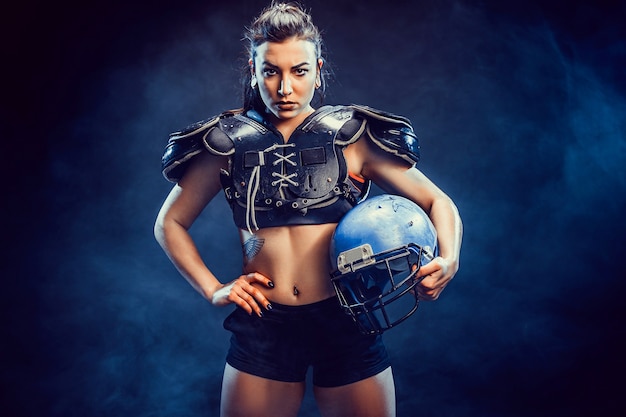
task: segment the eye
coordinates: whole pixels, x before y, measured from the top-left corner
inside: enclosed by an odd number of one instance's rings
[[[296,75],[302,76],[306,75],[309,71],[309,69],[305,68],[296,68],[294,72],[296,73]]]
[[[265,76],[266,77],[275,75],[277,73],[275,69],[271,68],[265,68],[262,70],[263,76]]]

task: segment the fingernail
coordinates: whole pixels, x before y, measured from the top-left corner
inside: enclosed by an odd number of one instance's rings
[[[266,308],[268,311],[272,310],[273,307],[269,302],[266,307]]]
[[[268,282],[268,287],[273,288],[274,288],[274,283],[271,281]]]
[[[263,317],[264,315],[262,311],[259,311],[258,315],[260,316],[258,317]]]

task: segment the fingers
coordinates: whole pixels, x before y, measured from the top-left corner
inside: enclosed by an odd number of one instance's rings
[[[269,288],[273,288],[274,286],[273,282],[268,278],[261,274],[257,272],[253,272],[246,275],[246,277],[249,283],[257,282]]]
[[[419,277],[423,277],[431,275],[438,272],[444,273],[445,269],[443,264],[439,258],[435,258],[430,262],[420,268],[417,275]]]
[[[431,301],[436,301],[443,290],[443,288],[427,288],[420,284],[417,288],[418,298],[422,300]]]
[[[433,301],[437,299],[445,287],[447,285],[437,281],[435,277],[428,275],[416,286],[418,295],[419,298],[424,300]]]
[[[416,288],[420,299],[433,301],[437,299],[452,277],[447,275],[448,268],[442,258],[435,258],[434,260],[423,266],[418,270],[417,277],[423,278]]]
[[[250,314],[255,314],[261,318],[263,315],[263,309],[269,310],[272,308],[271,304],[260,290],[251,284],[259,283],[269,288],[273,288],[273,284],[271,280],[259,273],[251,273],[246,275],[243,275],[233,282],[232,287],[228,296],[228,300],[240,307]]]

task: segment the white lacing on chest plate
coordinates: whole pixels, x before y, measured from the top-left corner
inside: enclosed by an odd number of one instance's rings
[[[260,172],[261,166],[265,165],[265,161],[264,154],[271,152],[277,158],[272,165],[275,166],[280,165],[280,172],[273,171],[271,176],[278,179],[271,182],[272,186],[286,187],[289,183],[294,186],[299,186],[298,182],[292,179],[297,176],[297,172],[287,175],[285,171],[285,163],[295,167],[297,164],[293,159],[296,155],[295,151],[284,156],[276,150],[296,146],[292,143],[285,144],[275,144],[267,148],[259,153],[259,165],[255,166],[252,170],[248,184],[246,199],[246,226],[251,234],[253,226],[255,230],[259,229],[256,219],[255,206],[255,201],[260,182]]]

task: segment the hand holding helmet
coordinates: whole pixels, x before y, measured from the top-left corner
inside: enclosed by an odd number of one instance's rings
[[[331,243],[331,263],[334,269],[331,279],[342,306],[353,318],[362,332],[368,334],[380,333],[399,324],[415,312],[420,298],[431,299],[436,298],[443,288],[437,285],[436,278],[443,275],[437,273],[446,268],[442,258],[437,258],[439,262],[431,262],[437,255],[437,232],[427,215],[418,205],[403,197],[385,194],[365,200],[350,211],[338,224]],[[421,289],[418,285],[424,279],[429,279],[428,284]]]
[[[420,283],[416,288],[419,299],[433,301],[437,299],[452,277],[448,273],[449,266],[448,261],[440,257],[436,257],[429,263],[421,267],[417,273],[417,277],[420,278]]]

